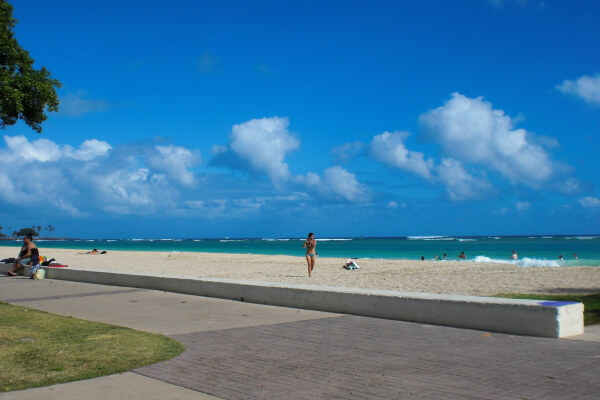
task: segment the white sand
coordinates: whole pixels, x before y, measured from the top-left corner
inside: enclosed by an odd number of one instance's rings
[[[487,295],[502,293],[600,293],[600,267],[521,267],[504,264],[478,263],[466,261],[440,261],[384,260],[380,259],[356,260],[363,269],[350,271],[340,268],[347,260],[338,258],[318,258],[312,278],[308,278],[305,257],[211,253],[110,251],[103,255],[91,255],[75,254],[84,250],[60,249],[41,250],[42,255],[52,257],[71,268],[155,274],[182,275],[195,277],[228,278],[255,281],[293,283],[436,293]],[[17,256],[19,248],[0,247],[0,259]]]

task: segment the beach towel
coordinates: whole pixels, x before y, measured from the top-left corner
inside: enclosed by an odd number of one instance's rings
[[[53,267],[57,268],[64,267],[68,267],[68,265],[60,264],[56,262],[51,262],[53,263],[50,263],[49,267]]]

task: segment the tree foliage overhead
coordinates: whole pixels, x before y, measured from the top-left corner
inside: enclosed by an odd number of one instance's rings
[[[20,47],[14,36],[13,29],[18,21],[12,17],[13,6],[4,0],[0,0],[0,129],[16,123],[20,118],[39,134],[42,130],[41,123],[47,119],[46,111],[58,111],[58,97],[56,91],[61,85],[59,81],[52,78],[50,72],[43,65],[38,71],[33,67],[34,61],[30,56],[29,52]]]

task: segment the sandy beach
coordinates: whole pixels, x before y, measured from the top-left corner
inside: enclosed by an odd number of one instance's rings
[[[106,254],[97,255],[77,254],[86,250],[60,249],[48,249],[41,252],[45,256],[51,257],[73,269],[84,269],[147,274],[159,274],[211,278],[228,278],[255,281],[365,288],[419,292],[476,295],[493,295],[501,293],[600,293],[600,267],[520,267],[511,265],[462,261],[424,261],[372,259],[358,260],[361,270],[348,271],[341,268],[346,260],[339,258],[318,258],[312,279],[307,276],[307,267],[304,257],[214,253],[110,251]],[[16,256],[18,248],[1,247],[0,259]]]

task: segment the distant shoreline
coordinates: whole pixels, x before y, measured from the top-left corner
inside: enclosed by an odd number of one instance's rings
[[[458,261],[459,255],[464,252],[466,261],[481,263],[509,264],[521,267],[547,266],[554,267],[591,266],[600,267],[600,235],[586,235],[574,236],[564,236],[508,237],[492,236],[470,237],[428,236],[417,236],[389,238],[317,238],[318,247],[317,251],[321,257],[338,258],[405,260],[426,260],[443,259],[447,261]],[[39,237],[35,239],[38,246],[48,252],[52,249],[72,249],[76,251],[88,251],[94,249],[110,251],[178,253],[283,255],[303,257],[305,251],[302,247],[302,238],[194,239],[84,239]],[[0,242],[0,247],[21,247],[20,238],[4,238]],[[517,261],[511,258],[513,250],[519,255]]]

